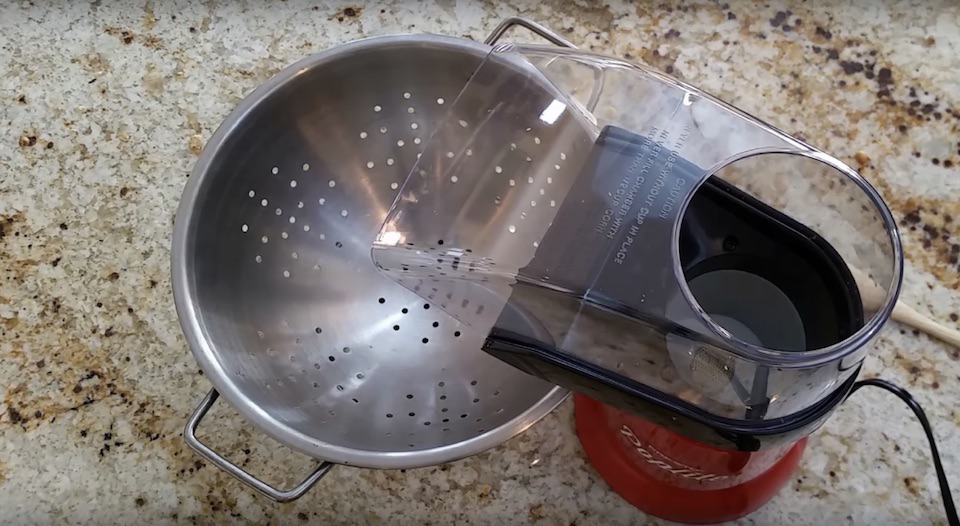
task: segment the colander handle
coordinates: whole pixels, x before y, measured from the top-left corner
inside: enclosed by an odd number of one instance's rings
[[[575,45],[552,30],[536,22],[520,17],[511,17],[500,23],[483,42],[488,45],[495,45],[509,29],[515,26],[521,26],[542,37],[555,45],[568,48],[577,49]],[[594,68],[594,84],[589,98],[585,104],[586,110],[593,112],[604,87],[604,73],[602,69]]]
[[[484,41],[485,44],[492,45],[496,43],[508,30],[514,26],[521,26],[542,37],[552,43],[558,46],[572,48],[576,48],[576,46],[552,30],[536,22],[520,17],[511,17],[500,23]]]
[[[212,450],[197,438],[196,431],[201,421],[220,395],[215,389],[211,389],[204,399],[190,417],[185,427],[184,436],[186,443],[198,454],[254,490],[277,502],[289,502],[300,498],[314,485],[330,471],[334,464],[327,462],[322,462],[301,482],[291,489],[285,490],[280,490],[257,478]]]

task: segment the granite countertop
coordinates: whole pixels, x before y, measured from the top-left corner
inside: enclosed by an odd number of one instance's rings
[[[613,524],[655,523],[615,495],[587,464],[574,434],[570,402],[523,434],[488,452],[444,466],[403,471],[337,468],[302,499],[286,506],[269,503],[191,453],[181,439],[182,424],[209,387],[185,345],[174,309],[169,276],[170,225],[186,178],[205,140],[243,96],[283,67],[303,56],[362,36],[403,32],[433,32],[480,39],[506,16],[518,14],[541,21],[585,48],[651,63],[843,158],[879,188],[901,222],[907,258],[903,300],[921,312],[956,326],[960,303],[960,6],[947,2],[873,2],[829,8],[808,3],[699,2],[694,5],[546,0],[514,3],[454,1],[310,4],[294,0],[266,5],[255,2],[9,2],[0,6],[0,335],[0,523],[260,523],[337,522]],[[800,471],[780,495],[742,524],[944,524],[934,472],[923,434],[906,407],[887,394],[867,390],[848,402],[812,437]],[[891,322],[875,342],[864,371],[906,385],[924,405],[938,435],[945,464],[960,499],[960,351]],[[222,403],[209,423],[215,443],[252,471],[292,480],[307,468],[304,458],[265,439]]]

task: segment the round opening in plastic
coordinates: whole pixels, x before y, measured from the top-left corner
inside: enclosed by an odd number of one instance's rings
[[[681,220],[678,244],[684,291],[701,312],[707,324],[722,337],[742,348],[794,352],[813,352],[850,344],[851,350],[860,346],[888,317],[900,283],[900,250],[891,216],[874,189],[849,168],[826,156],[776,152],[750,155],[728,163],[708,177],[690,199]]]

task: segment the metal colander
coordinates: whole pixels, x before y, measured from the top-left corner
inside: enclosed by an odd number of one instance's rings
[[[431,133],[490,48],[483,44],[440,35],[376,37],[344,45],[291,65],[247,97],[214,134],[195,167],[178,210],[173,241],[173,282],[178,315],[193,353],[215,388],[192,416],[185,434],[188,443],[207,459],[271,498],[288,501],[300,496],[335,463],[374,468],[406,468],[436,464],[467,456],[501,443],[551,411],[567,395],[564,390],[527,375],[480,351],[485,334],[458,322],[377,271],[370,258],[370,246],[399,188]],[[260,429],[292,448],[324,461],[302,484],[285,492],[265,484],[199,442],[194,430],[219,393]],[[563,45],[565,41],[526,21],[508,19],[487,41],[495,40],[509,25],[522,24]]]

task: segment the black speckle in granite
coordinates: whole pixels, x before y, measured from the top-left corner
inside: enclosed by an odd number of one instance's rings
[[[877,79],[878,85],[883,86],[888,86],[894,83],[892,72],[889,67],[882,67],[877,73]]]
[[[845,73],[848,75],[864,71],[864,65],[861,63],[853,61],[841,61],[840,64]]]
[[[775,13],[773,18],[769,20],[770,25],[774,27],[779,26],[784,23],[789,15],[789,11],[779,11]]]

